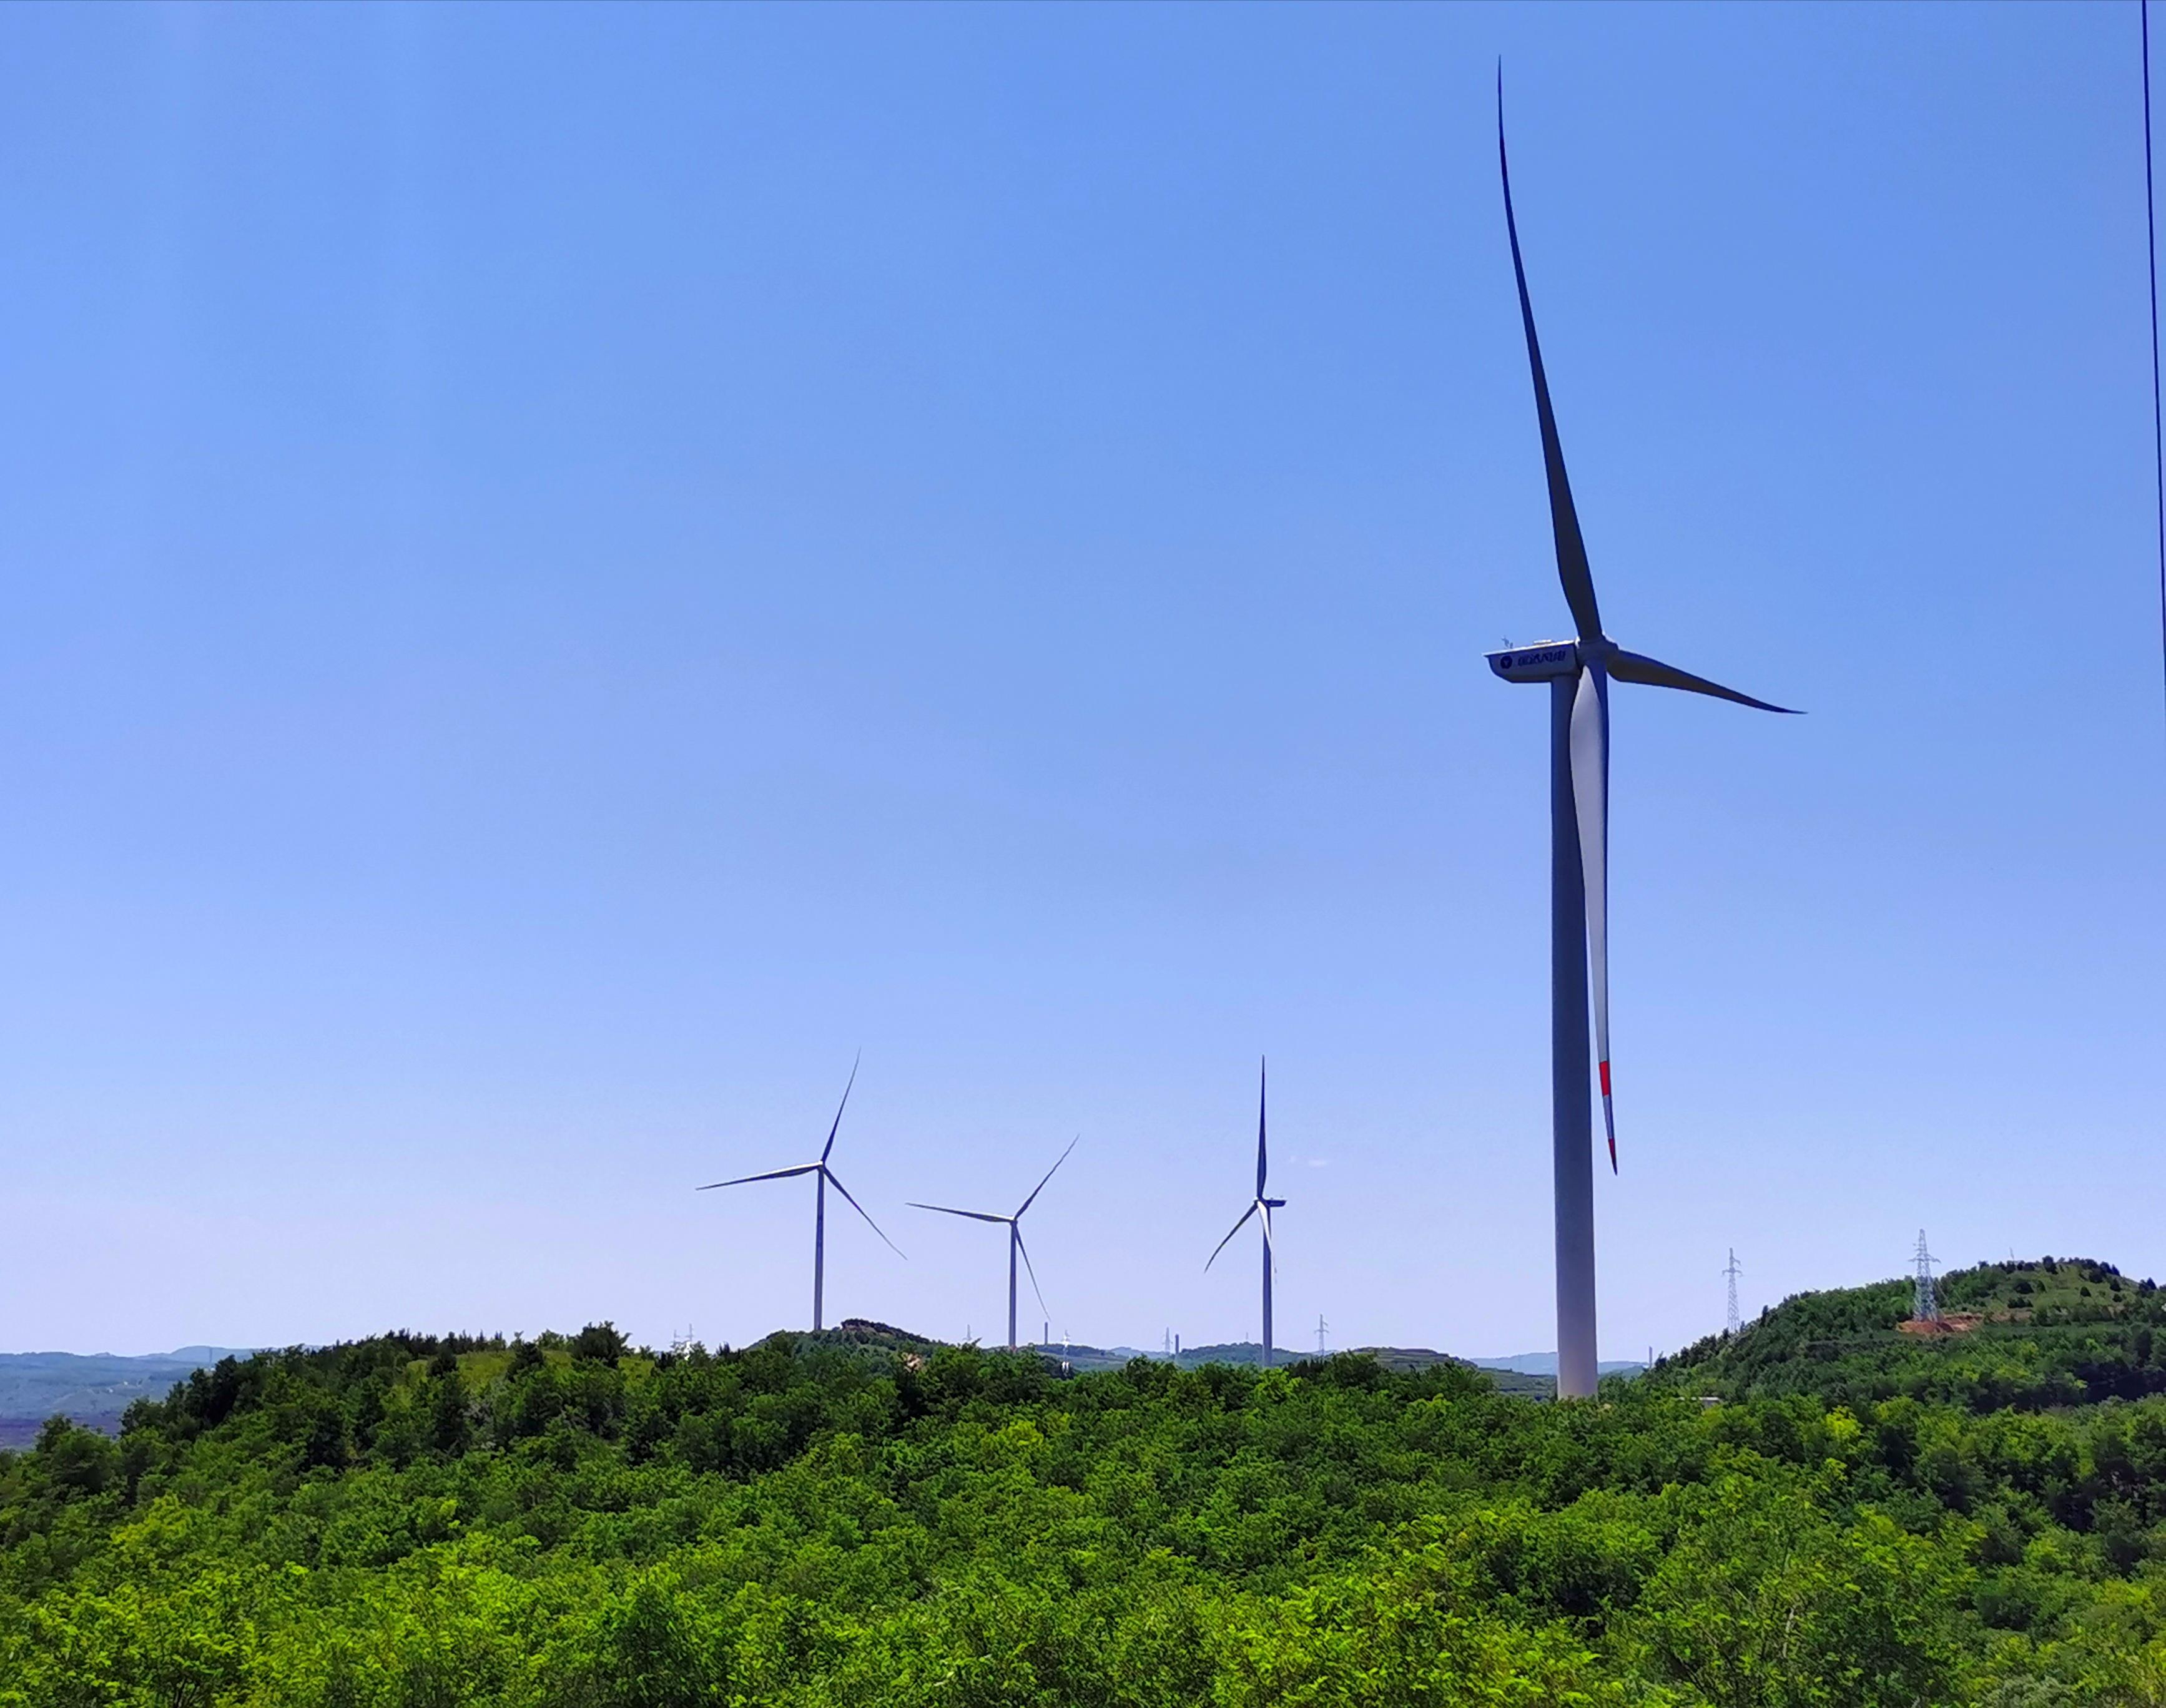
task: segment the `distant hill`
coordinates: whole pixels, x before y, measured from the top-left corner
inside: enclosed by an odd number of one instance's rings
[[[34,1440],[45,1418],[56,1415],[108,1434],[117,1434],[122,1413],[136,1398],[161,1399],[175,1383],[227,1356],[248,1357],[251,1349],[193,1346],[167,1353],[138,1356],[52,1352],[0,1354],[0,1449],[18,1447]]]
[[[2099,1259],[2047,1257],[1979,1265],[1939,1277],[1937,1293],[1946,1332],[1925,1332],[1913,1324],[1913,1283],[1905,1278],[1794,1295],[1732,1335],[1714,1335],[1656,1364],[1652,1380],[1732,1400],[1809,1394],[1836,1405],[1873,1402],[1900,1395],[1945,1401],[1977,1410],[2068,1405],[2166,1392],[2166,1297],[2150,1279],[2133,1280]]]
[[[1397,1373],[1413,1373],[1441,1364],[1481,1368],[1498,1392],[1525,1398],[1553,1399],[1556,1386],[1553,1371],[1547,1374],[1518,1371],[1503,1364],[1457,1357],[1425,1348],[1374,1347],[1356,1348],[1357,1355],[1374,1357],[1385,1369]]]
[[[1119,1369],[1138,1357],[1171,1363],[1186,1370],[1216,1364],[1252,1368],[1260,1363],[1260,1342],[1246,1342],[1185,1347],[1171,1359],[1163,1352],[1121,1345],[1105,1347],[1073,1342],[1051,1344],[1026,1343],[1017,1351],[1034,1354],[1077,1375]],[[1426,1348],[1362,1347],[1352,1349],[1354,1356],[1373,1357],[1387,1370],[1407,1374],[1442,1364],[1481,1368],[1499,1392],[1529,1398],[1551,1398],[1555,1393],[1555,1354],[1529,1354],[1518,1360],[1470,1360]],[[785,1342],[800,1347],[826,1347],[878,1355],[926,1353],[944,1343],[894,1326],[864,1319],[848,1319],[835,1330],[778,1331],[762,1344]],[[1275,1350],[1275,1364],[1288,1368],[1317,1359],[1316,1353],[1281,1347]],[[1605,1364],[1603,1373],[1640,1371],[1641,1364]]]
[[[1126,1346],[1103,1347],[1077,1342],[1038,1344],[1028,1348],[1053,1360],[1066,1363],[1075,1374],[1121,1368],[1136,1357],[1160,1358],[1164,1356],[1160,1351],[1139,1349]]]
[[[1077,1343],[1030,1349],[1064,1363],[1076,1374],[1118,1368],[1137,1357],[1170,1362],[1186,1370],[1216,1364],[1251,1368],[1260,1363],[1260,1341],[1185,1347],[1170,1360],[1162,1350],[1144,1350],[1127,1347],[1100,1347]],[[1502,1364],[1486,1364],[1429,1349],[1368,1347],[1351,1349],[1353,1356],[1373,1357],[1387,1370],[1407,1374],[1439,1365],[1482,1368],[1499,1392],[1532,1398],[1548,1398],[1554,1394],[1554,1378],[1519,1372]],[[1318,1353],[1281,1347],[1275,1350],[1274,1364],[1289,1368],[1318,1360]]]
[[[1244,1342],[1183,1347],[1175,1362],[1183,1368],[1197,1368],[1210,1364],[1253,1366],[1260,1363],[1261,1343]],[[1282,1347],[1275,1349],[1274,1363],[1282,1366],[1294,1364],[1310,1354]]]
[[[790,1340],[810,1346],[874,1348],[891,1350],[933,1347],[940,1343],[932,1338],[874,1320],[850,1318],[836,1328],[816,1331],[779,1331],[765,1338],[769,1341]]]
[[[1552,1352],[1524,1353],[1500,1358],[1472,1358],[1466,1361],[1487,1370],[1506,1371],[1524,1375],[1544,1375],[1554,1379],[1557,1367],[1557,1353]],[[1642,1361],[1603,1361],[1598,1364],[1598,1374],[1630,1374],[1645,1370],[1648,1367]]]

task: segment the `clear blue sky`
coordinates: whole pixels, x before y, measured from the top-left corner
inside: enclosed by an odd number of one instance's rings
[[[1272,1057],[1282,1334],[1503,1352],[1550,1346],[1544,704],[1489,677],[1482,651],[1564,630],[1495,176],[1491,78],[1504,55],[1526,256],[1605,615],[1621,641],[1810,712],[1797,720],[1622,688],[1616,695],[1614,965],[1622,1178],[1599,1186],[1603,1355],[1672,1346],[1720,1324],[1725,1250],[1740,1252],[1746,1303],[1896,1272],[1921,1224],[1947,1261],[2051,1250],[2166,1271],[2158,1182],[2166,776],[2153,541],[2136,11],[2120,6],[1802,8],[9,8],[0,13],[0,1347],[123,1349],[330,1339],[399,1325],[537,1330],[610,1315],[639,1336],[742,1341],[807,1315],[811,1199],[802,1182],[695,1196],[695,1183],[809,1157],[860,1044],[864,1064],[836,1162],[912,1261],[845,1220],[831,1229],[830,1312],[994,1335],[1003,1284],[998,1234],[901,1208],[914,1196],[1003,1208],[1080,1131],[1033,1233],[1056,1331],[1099,1342],[1254,1335],[1255,1252],[1200,1273],[1248,1193],[1257,1054]]]

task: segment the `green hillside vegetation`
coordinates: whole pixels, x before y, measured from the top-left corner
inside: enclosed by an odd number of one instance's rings
[[[1425,1348],[1368,1347],[1357,1349],[1354,1356],[1373,1359],[1381,1368],[1395,1374],[1418,1373],[1442,1365],[1478,1369],[1498,1393],[1548,1400],[1555,1395],[1556,1384],[1554,1374],[1532,1374],[1492,1367],[1477,1367],[1465,1361]]]
[[[2166,1298],[2151,1280],[2128,1280],[2109,1263],[2052,1257],[1953,1271],[1940,1279],[1937,1293],[1943,1312],[1976,1315],[1983,1320],[1969,1332],[1924,1340],[1893,1331],[1913,1310],[1910,1281],[1799,1295],[1766,1313],[1736,1335],[1712,1336],[1657,1364],[1655,1377],[1732,1400],[1808,1394],[1836,1405],[1874,1402],[1903,1395],[1983,1411],[2090,1405],[2166,1393]]]
[[[1818,1708],[2166,1704],[2166,1396],[2045,1399],[2080,1373],[2071,1333],[2120,1350],[2093,1362],[2128,1371],[2153,1290],[2053,1266],[1950,1278],[1951,1299],[2047,1296],[2033,1311],[2097,1310],[2095,1321],[2007,1322],[1947,1343],[1897,1336],[1900,1294],[1883,1286],[1804,1298],[1586,1405],[1530,1403],[1451,1361],[1397,1373],[1353,1354],[1265,1371],[1148,1361],[1065,1379],[1043,1357],[938,1346],[869,1325],[717,1353],[638,1352],[606,1324],[538,1343],[408,1335],[226,1361],[130,1411],[118,1442],[55,1421],[28,1452],[0,1455],[0,1703],[44,1708],[690,1708],[690,1705],[1436,1705]]]
[[[1482,1368],[1499,1392],[1545,1399],[1554,1396],[1554,1374],[1529,1374],[1492,1366],[1482,1366],[1432,1349],[1371,1347],[1353,1349],[1354,1355],[1374,1359],[1385,1371],[1406,1374],[1445,1364],[1461,1368]],[[1034,1348],[1077,1374],[1118,1369],[1137,1357],[1157,1358],[1161,1356],[1127,1348],[1108,1348],[1066,1344]],[[1239,1342],[1183,1347],[1169,1361],[1181,1369],[1196,1370],[1215,1365],[1260,1368],[1261,1342]],[[1283,1368],[1306,1362],[1307,1355],[1280,1347],[1276,1350],[1274,1363]]]

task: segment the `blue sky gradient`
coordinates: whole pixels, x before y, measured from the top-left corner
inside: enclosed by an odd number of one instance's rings
[[[1056,1331],[1099,1342],[1254,1336],[1254,1259],[1201,1268],[1249,1194],[1256,1056],[1272,1057],[1282,1336],[1500,1352],[1550,1347],[1545,705],[1491,679],[1482,651],[1564,630],[1496,178],[1492,78],[1503,55],[1529,275],[1605,618],[1621,642],[1810,713],[1791,720],[1645,689],[1615,695],[1613,971],[1621,1176],[1598,1190],[1605,1357],[1719,1327],[1730,1245],[1749,1304],[1898,1271],[1920,1224],[1948,1262],[2050,1250],[2166,1270],[2158,1198],[2161,851],[2166,832],[2134,8],[12,8],[0,14],[0,1348],[324,1341],[388,1327],[624,1327],[739,1342],[807,1314],[811,1197],[800,1182],[695,1196],[694,1183],[810,1157],[859,1046],[865,1062],[835,1160],[911,1262],[847,1223],[831,1231],[829,1310],[991,1337],[1003,1307],[998,1236],[901,1208],[908,1197],[1005,1207],[1080,1132],[1031,1233]]]

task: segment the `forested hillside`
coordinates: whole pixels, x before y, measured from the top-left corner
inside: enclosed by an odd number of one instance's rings
[[[2082,1405],[2166,1393],[2166,1299],[2151,1280],[2134,1281],[2095,1260],[2044,1258],[1950,1272],[1938,1284],[1940,1307],[1957,1319],[1978,1319],[1965,1332],[1928,1338],[1894,1331],[1913,1311],[1913,1289],[1909,1280],[1800,1295],[1767,1312],[1738,1335],[1709,1337],[1656,1367],[1656,1374],[1730,1400],[1808,1393],[1836,1403],[1881,1400],[1900,1394],[1981,1411]]]
[[[29,1705],[2050,1705],[2166,1703],[2166,1396],[2065,1404],[2078,1332],[2133,1355],[2151,1289],[2090,1284],[2097,1321],[2009,1323],[1945,1344],[1894,1334],[1902,1302],[1879,1288],[1793,1302],[1740,1335],[1567,1407],[1497,1394],[1483,1375],[1450,1363],[1398,1374],[1351,1355],[1270,1372],[1146,1363],[1065,1380],[1043,1361],[856,1332],[674,1357],[633,1352],[605,1325],[536,1344],[406,1336],[225,1363],[132,1411],[119,1442],[55,1422],[30,1452],[0,1457],[0,1702]]]

